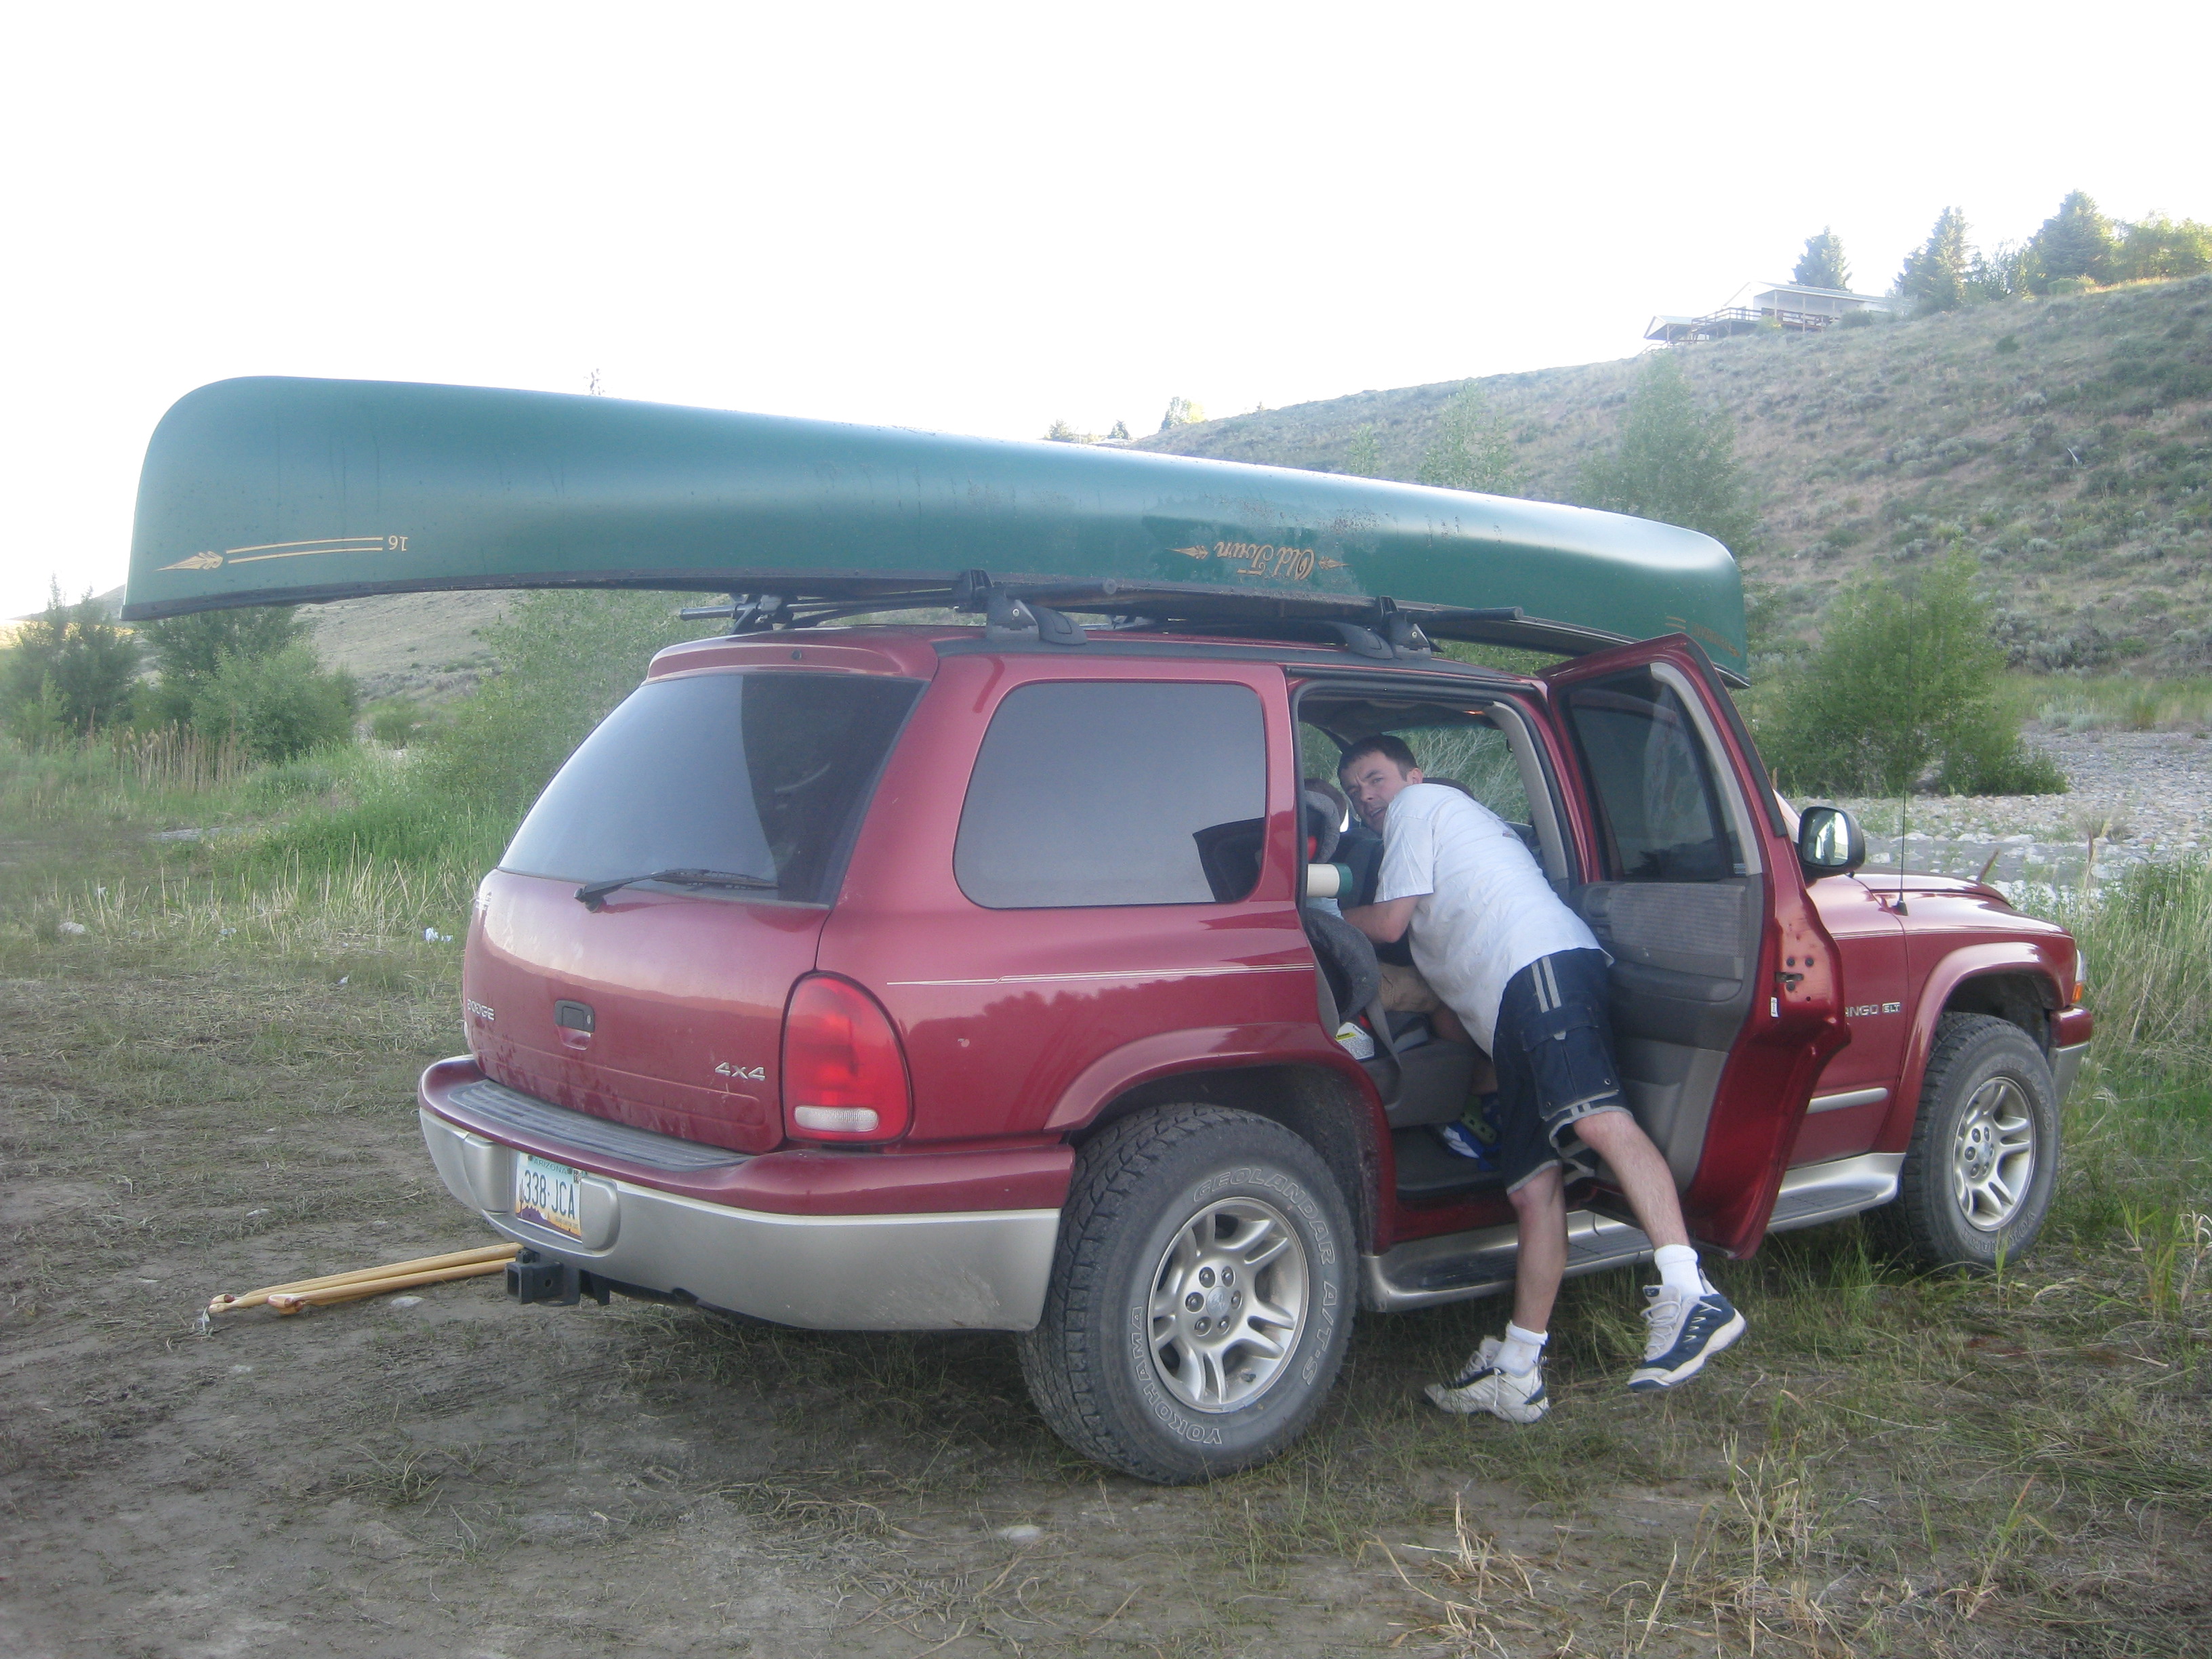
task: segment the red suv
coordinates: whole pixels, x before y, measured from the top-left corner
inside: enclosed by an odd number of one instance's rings
[[[1705,653],[1686,635],[1608,649],[1531,678],[1437,657],[1418,633],[1235,618],[1089,631],[1001,591],[987,627],[778,628],[774,601],[735,607],[755,631],[672,647],[554,780],[477,895],[466,945],[466,1054],[431,1066],[419,1090],[423,1137],[453,1194],[526,1250],[510,1280],[525,1302],[647,1295],[815,1328],[1011,1330],[1044,1418],[1083,1453],[1164,1482],[1230,1471],[1279,1451],[1309,1424],[1344,1354],[1356,1308],[1380,1313],[1493,1293],[1510,1285],[1516,1230],[1497,1181],[1434,1133],[1465,1110],[1474,1051],[1372,1002],[1373,963],[1311,919],[1337,823],[1305,782],[1360,737],[1389,731],[1511,823],[1613,957],[1613,1018],[1628,1097],[1673,1170],[1701,1243],[1742,1256],[1767,1234],[1886,1206],[1897,1238],[1926,1263],[1987,1263],[2032,1243],[2051,1202],[2061,1103],[2090,1036],[2074,942],[1970,880],[1856,876],[1863,844],[1844,814],[1780,804]],[[1650,1249],[1602,1181],[1574,1200],[1571,1272],[1626,1264]]]

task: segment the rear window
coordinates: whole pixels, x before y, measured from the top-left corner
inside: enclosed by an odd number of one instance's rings
[[[773,896],[799,902],[829,903],[859,820],[891,744],[922,686],[910,678],[779,672],[698,675],[647,682],[609,715],[570,757],[526,818],[501,863],[505,870],[586,883],[675,869],[713,871],[775,882]]]
[[[1242,685],[1081,682],[1034,684],[1009,692],[992,720],[972,775],[956,842],[955,872],[963,891],[978,905],[997,908],[1229,902],[1247,897],[1260,876],[1265,825],[1265,732],[1261,702]]]

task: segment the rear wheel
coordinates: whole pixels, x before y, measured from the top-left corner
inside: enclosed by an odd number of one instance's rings
[[[1940,1021],[1924,1079],[1919,1110],[1894,1203],[1877,1213],[1893,1242],[1922,1267],[1988,1268],[2025,1255],[2033,1247],[2048,1212],[2057,1172],[2059,1134],[2055,1090],[2047,1060],[2033,1040],[2015,1024],[1990,1015],[1947,1015]]]
[[[1267,1118],[1218,1107],[1190,1105],[1113,1124],[1083,1149],[1063,1218],[1052,1281],[1041,1324],[1020,1340],[1024,1377],[1047,1423],[1079,1452],[1142,1479],[1175,1484],[1229,1473],[1278,1455],[1308,1427],[1334,1379],[1349,1338],[1354,1294],[1352,1240],[1347,1206],[1326,1165],[1308,1143]]]

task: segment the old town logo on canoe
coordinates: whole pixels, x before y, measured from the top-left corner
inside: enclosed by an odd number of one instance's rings
[[[206,550],[161,568],[164,570],[212,570],[235,564],[330,554],[364,554],[408,550],[408,535],[380,535],[359,537],[319,538],[287,543],[247,545],[218,551]]]
[[[1296,580],[1308,579],[1317,570],[1344,569],[1344,561],[1321,556],[1311,549],[1295,546],[1221,541],[1209,545],[1179,546],[1171,550],[1194,560],[1227,560],[1242,566],[1231,574],[1245,577],[1272,577]]]

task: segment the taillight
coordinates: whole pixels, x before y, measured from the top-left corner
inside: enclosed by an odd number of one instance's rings
[[[845,980],[817,975],[800,980],[788,1004],[784,1030],[782,1091],[787,1132],[795,1138],[828,1141],[875,1141],[893,1139],[907,1131],[911,1119],[911,1088],[906,1063],[890,1018],[867,993]]]

